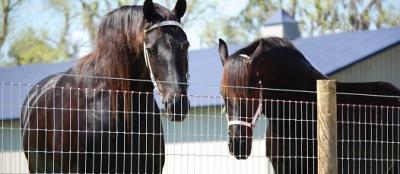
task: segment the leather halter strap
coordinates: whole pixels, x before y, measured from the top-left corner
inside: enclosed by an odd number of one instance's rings
[[[263,89],[259,89],[259,103],[256,111],[252,118],[251,124],[245,121],[239,120],[233,120],[231,121],[230,122],[228,113],[226,113],[226,117],[228,122],[228,127],[232,125],[240,125],[245,126],[250,128],[254,128],[258,119],[262,112],[262,106],[263,101],[262,90]],[[262,88],[261,81],[259,81],[259,84],[261,88]]]
[[[182,24],[176,21],[170,20],[166,20],[168,21],[163,21],[159,23],[157,23],[151,26],[147,29],[144,31],[146,32],[150,31],[156,28],[158,28],[164,26],[176,26],[182,29],[183,31],[183,27]]]
[[[160,93],[157,83],[157,82],[154,77],[151,65],[149,59],[149,54],[146,48],[146,43],[144,40],[143,44],[143,48],[145,61],[146,65],[148,68],[150,72],[150,77],[154,87],[157,92]],[[164,26],[176,26],[182,29],[183,31],[183,28],[181,24],[179,22],[171,20],[166,20],[168,21],[163,21],[159,23],[157,23],[151,26],[147,29],[145,30],[145,34],[146,33],[156,28],[158,28]]]

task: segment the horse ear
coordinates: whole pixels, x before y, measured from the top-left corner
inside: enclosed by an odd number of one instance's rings
[[[259,56],[263,53],[263,43],[261,40],[260,42],[253,54],[252,53],[251,60],[251,64],[256,64],[256,63],[260,57],[261,57],[263,56]]]
[[[186,0],[177,0],[177,2],[174,8],[173,12],[176,16],[179,19],[183,17],[185,13],[186,9]]]
[[[153,1],[151,0],[145,0],[143,7],[143,13],[146,20],[151,21],[155,15],[155,11]]]
[[[226,44],[224,40],[220,39],[219,40],[219,53],[222,64],[223,66],[225,62],[228,57],[228,49]]]

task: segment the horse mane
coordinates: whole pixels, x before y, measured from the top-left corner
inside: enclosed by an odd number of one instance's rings
[[[234,53],[228,58],[224,64],[224,72],[222,77],[221,86],[221,93],[225,96],[232,96],[236,98],[247,98],[250,90],[251,89],[247,87],[255,87],[256,81],[255,77],[251,77],[251,67],[250,63],[251,61],[239,55],[244,54],[251,57],[261,42],[263,43],[263,51],[271,50],[275,48],[286,47],[296,49],[294,45],[290,41],[286,39],[275,37],[271,37],[269,38],[264,38],[258,39],[254,41],[247,46],[239,50]]]
[[[101,22],[97,33],[96,44],[93,51],[86,56],[79,60],[78,64],[76,65],[77,73],[105,78],[100,80],[107,83],[107,89],[116,90],[123,90],[128,91],[131,89],[129,79],[135,78],[132,74],[138,74],[142,70],[137,65],[133,71],[132,67],[139,61],[143,61],[143,44],[145,35],[144,31],[146,24],[142,6],[123,6],[107,14]],[[171,18],[169,11],[165,8],[154,2],[155,12],[161,16],[158,17],[165,19]],[[118,78],[118,80],[109,79],[108,77],[114,78]]]
[[[292,48],[297,50],[297,48],[293,45],[291,41],[285,38],[274,37],[271,37],[267,38],[261,38],[254,41],[247,46],[243,48],[239,49],[239,50],[232,54],[232,57],[236,57],[240,55],[241,54],[245,54],[251,57],[252,53],[253,54],[260,43],[261,41],[263,44],[263,51],[267,51],[278,47],[285,47]]]
[[[144,15],[142,6],[123,6],[108,13],[101,22],[97,32],[96,43],[93,50],[87,55],[79,60],[79,61],[74,67],[73,73],[84,76],[77,82],[79,86],[85,86],[85,80],[87,80],[85,76],[96,77],[99,78],[92,79],[95,83],[95,88],[99,88],[97,84],[106,84],[99,87],[106,90],[130,92],[133,89],[131,79],[141,78],[149,80],[149,76],[147,75],[143,77],[142,72],[147,71],[142,68],[146,68],[144,62],[143,45],[145,34],[144,30],[147,26]],[[156,3],[154,3],[154,8],[161,19],[171,18],[171,14],[167,9]],[[129,111],[131,106],[130,95],[128,94],[122,96],[125,100],[125,109]],[[117,92],[113,92],[112,98],[114,102],[118,94],[113,94]]]
[[[249,76],[250,78],[251,69],[250,60],[247,59],[242,57],[240,57],[236,58],[228,59],[224,64],[223,74],[221,84],[221,89],[220,89],[223,96],[228,96],[236,98],[248,98],[248,92],[250,85],[250,81]]]
[[[106,88],[110,90],[122,90],[129,91],[130,88],[128,80],[114,80],[109,78],[130,79],[131,73],[129,67],[132,67],[134,61],[143,56],[141,52],[144,36],[144,17],[140,6],[124,6],[109,13],[108,13],[102,21],[97,32],[96,44],[93,51],[86,56],[79,60],[78,64],[76,65],[77,73],[99,77],[102,77],[99,80],[106,83]]]
[[[221,83],[221,93],[225,96],[232,96],[236,98],[247,98],[249,93],[250,87],[256,87],[257,82],[256,77],[251,77],[251,69],[250,60],[239,55],[244,54],[251,57],[261,42],[263,43],[263,52],[271,50],[275,48],[279,48],[283,47],[290,48],[297,50],[293,44],[288,40],[283,38],[273,37],[268,38],[264,38],[258,39],[254,41],[244,48],[240,49],[234,53],[228,58],[224,64],[224,71]]]

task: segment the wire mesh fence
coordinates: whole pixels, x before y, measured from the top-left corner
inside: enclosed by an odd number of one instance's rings
[[[46,105],[63,102],[64,107],[59,106],[45,107],[41,106],[39,101],[34,101],[39,90],[43,86],[33,86],[28,84],[6,83],[0,83],[0,111],[1,115],[0,142],[0,173],[29,173],[29,168],[27,156],[34,162],[33,169],[48,168],[52,171],[58,171],[58,167],[72,172],[76,170],[72,164],[75,160],[89,172],[101,172],[88,170],[92,165],[100,168],[104,166],[121,166],[125,168],[129,166],[149,166],[156,169],[157,162],[160,166],[162,162],[152,158],[156,154],[164,157],[163,173],[236,173],[250,171],[257,173],[265,171],[269,168],[264,148],[265,142],[266,118],[262,118],[258,121],[254,136],[252,156],[246,161],[238,161],[229,154],[227,142],[227,127],[226,116],[222,113],[223,102],[220,96],[200,96],[190,95],[189,99],[192,106],[184,122],[172,122],[159,101],[161,115],[154,111],[154,106],[149,105],[144,107],[146,111],[140,110],[126,111],[120,114],[130,113],[129,117],[161,117],[162,131],[156,131],[157,120],[152,119],[136,120],[123,119],[113,122],[102,118],[97,122],[90,124],[91,117],[101,111],[106,111],[103,116],[108,117],[113,110],[99,107],[89,111],[89,106],[85,104],[80,107],[69,107],[73,102],[84,101],[93,96],[88,92],[94,89],[80,89],[60,87],[49,88],[50,93],[65,93],[56,102],[52,97],[46,98]],[[35,121],[31,113],[32,126],[28,126],[25,120],[21,119],[21,112],[32,113],[36,112],[45,114],[44,119]],[[108,148],[102,147],[98,148],[91,138],[93,134],[101,134],[100,143],[111,144]],[[153,93],[127,92],[137,98],[149,98]],[[119,139],[126,140],[122,144],[126,146],[131,146],[136,149],[118,146],[110,150],[111,145],[120,143]],[[137,128],[133,131],[127,126],[129,121],[136,122]],[[51,124],[39,126],[44,122],[58,123],[65,126],[56,127]],[[155,138],[163,139],[166,145],[153,145],[158,143]],[[104,124],[119,125],[119,128],[110,129]],[[30,106],[23,104],[25,100],[31,100],[34,105]],[[39,89],[37,93],[27,95],[31,89]],[[110,91],[103,89],[103,95],[108,97]],[[150,169],[142,169],[141,173],[152,173]],[[45,153],[43,159],[33,153]],[[70,116],[79,113],[80,120]],[[48,145],[43,149],[38,149],[42,143]],[[115,123],[118,122],[125,122],[125,127]],[[48,136],[37,137],[40,132]],[[98,101],[102,104],[101,97],[96,96]],[[97,162],[92,159],[107,159]],[[24,141],[23,136],[32,137]],[[78,122],[80,127],[71,125]],[[59,113],[53,113],[54,110],[63,111]],[[129,139],[137,142],[128,143]],[[136,137],[132,139],[126,138],[132,136]],[[30,149],[22,146],[34,147]],[[61,121],[55,120],[64,117]],[[90,129],[97,126],[101,128]],[[53,161],[60,160],[58,164]],[[95,154],[101,158],[95,158]],[[139,156],[133,160],[134,156]],[[82,147],[73,147],[78,145]],[[138,164],[132,165],[133,162]]]
[[[280,100],[264,98],[262,108],[264,116],[259,118],[255,127],[252,131],[251,155],[246,160],[237,160],[228,148],[229,140],[227,118],[224,112],[224,99],[219,96],[195,95],[188,96],[191,106],[184,122],[173,122],[159,101],[160,115],[153,100],[153,95],[157,99],[157,94],[132,91],[112,91],[105,89],[81,89],[62,87],[53,87],[46,89],[48,93],[59,95],[56,97],[49,97],[44,101],[36,100],[35,96],[43,94],[39,91],[44,87],[15,83],[0,83],[0,173],[29,173],[29,169],[45,168],[55,172],[61,171],[74,172],[81,168],[88,172],[102,172],[102,168],[115,172],[120,171],[114,167],[122,167],[121,171],[134,171],[144,173],[155,172],[154,168],[161,168],[162,173],[317,173],[317,103],[313,101]],[[339,173],[398,173],[400,165],[400,106],[393,106],[358,104],[346,104],[338,103],[337,107],[338,131],[337,153]],[[143,109],[121,110],[113,110],[111,103],[103,103],[112,93],[122,94],[138,100]],[[34,119],[34,112],[45,114],[44,120]],[[96,100],[99,105],[89,105],[88,100]],[[40,102],[53,103],[50,108],[47,104],[41,107]],[[31,89],[38,89],[37,92],[27,95]],[[24,104],[25,99],[33,105]],[[116,106],[125,105],[115,101]],[[32,116],[24,119],[23,115]],[[84,103],[73,105],[79,101]],[[29,124],[26,120],[34,120]]]
[[[361,105],[342,104],[338,104],[338,138],[338,157],[339,161],[338,166],[339,173],[390,173],[399,173],[400,147],[400,108],[393,106]]]

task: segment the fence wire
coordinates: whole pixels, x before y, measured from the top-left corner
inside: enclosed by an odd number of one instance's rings
[[[227,121],[223,111],[223,99],[218,96],[207,96],[189,95],[189,101],[192,106],[185,120],[181,123],[171,121],[162,104],[158,102],[161,111],[161,119],[163,132],[157,132],[146,126],[156,126],[156,120],[151,119],[138,124],[140,130],[130,131],[126,123],[113,130],[101,129],[108,127],[103,124],[109,120],[101,119],[93,124],[89,124],[93,114],[97,112],[127,114],[143,114],[147,117],[155,117],[159,113],[153,111],[154,106],[143,106],[148,111],[116,111],[100,107],[94,107],[84,104],[79,107],[71,107],[70,103],[85,102],[92,98],[103,104],[99,95],[93,95],[94,89],[82,89],[62,87],[49,88],[50,93],[59,94],[57,102],[53,97],[46,98],[44,102],[48,107],[36,103],[32,106],[23,105],[26,98],[34,103],[35,96],[26,96],[31,89],[39,91],[42,87],[27,84],[9,83],[0,83],[0,127],[0,173],[29,173],[28,161],[25,154],[43,153],[48,155],[45,160],[36,160],[34,166],[34,170],[42,167],[49,168],[53,171],[57,171],[57,168],[72,168],[66,171],[74,171],[72,164],[74,160],[78,160],[79,166],[86,166],[87,170],[92,166],[102,167],[106,165],[122,166],[126,169],[134,160],[127,160],[128,156],[141,156],[140,160],[135,160],[135,166],[147,166],[151,164],[150,168],[157,167],[156,159],[145,159],[157,155],[162,155],[166,158],[162,173],[238,173],[251,171],[255,173],[261,173],[269,168],[265,154],[265,143],[266,117],[260,118],[255,129],[252,155],[245,161],[239,161],[230,155],[228,148]],[[155,143],[145,138],[154,137],[162,137],[165,142],[165,152],[155,153],[157,146],[139,147],[141,143],[124,143],[141,149],[133,151],[126,147],[117,147],[113,150],[96,149],[97,145],[92,144],[90,137],[94,134],[101,134],[101,142],[108,144],[116,144],[118,138],[124,138],[132,136],[136,136],[135,140],[140,142]],[[33,125],[48,121],[57,123],[56,118],[65,117],[59,124],[68,125],[74,122],[70,114],[79,113],[81,128],[65,126],[60,129],[52,126],[42,127],[38,126],[28,127],[21,119],[21,112],[24,108],[28,112],[46,112],[44,120],[33,121]],[[24,149],[22,137],[24,133],[28,136],[34,136],[26,142],[27,146],[36,147],[41,143],[50,144],[47,149]],[[97,162],[92,160],[96,154],[104,158],[115,155],[121,155],[118,159]],[[153,95],[153,93],[141,93],[129,90],[128,94],[143,99]],[[112,92],[125,93],[125,91],[111,91],[104,88],[103,98]],[[46,133],[47,137],[36,137],[39,132]],[[62,159],[59,165],[48,161],[55,161],[59,158]],[[76,143],[83,147],[65,147]],[[120,122],[128,122],[129,119],[121,119]],[[143,169],[145,174],[152,169]],[[58,110],[57,114],[48,114]],[[40,157],[32,157],[33,161]],[[52,104],[59,102],[59,106]],[[75,154],[81,154],[74,158]],[[63,137],[57,139],[52,137]],[[85,159],[82,163],[80,159]],[[113,136],[117,138],[109,138]]]
[[[26,84],[8,83],[0,83],[0,173],[29,173],[27,155],[43,154],[46,159],[36,156],[29,159],[35,161],[34,168],[50,168],[56,173],[58,167],[70,173],[77,170],[72,164],[76,163],[90,172],[100,172],[105,165],[110,169],[114,166],[119,166],[130,171],[141,171],[147,172],[162,165],[162,173],[317,173],[317,104],[312,101],[295,101],[264,99],[263,112],[265,116],[260,117],[254,130],[251,155],[245,160],[238,160],[230,154],[228,146],[227,119],[223,111],[224,101],[220,96],[188,95],[191,107],[184,122],[172,122],[162,104],[158,102],[162,115],[158,115],[153,102],[143,101],[139,105],[145,110],[113,110],[110,103],[104,103],[112,93],[123,94],[137,100],[159,98],[158,94],[129,91],[113,91],[106,89],[82,89],[63,87],[55,87],[48,89],[53,95],[44,101],[36,101],[34,96],[27,95],[31,89],[39,91],[43,87]],[[338,112],[338,173],[385,173],[389,170],[397,174],[400,167],[400,106],[337,104]],[[21,109],[24,112],[53,113],[45,116],[43,120],[36,120],[29,125],[21,119]],[[87,101],[98,101],[99,106],[92,106]],[[23,105],[26,98],[35,105]],[[39,126],[39,124],[50,121],[54,124]],[[156,157],[165,158],[164,166]],[[112,122],[113,115],[123,115]],[[22,136],[31,137],[26,141],[22,141]],[[39,149],[40,144],[45,144],[47,148]],[[95,135],[100,135],[100,140],[94,139]],[[123,105],[115,100],[115,106]],[[78,121],[81,127],[73,127]],[[39,137],[39,132],[48,135]],[[165,147],[159,143],[164,140]],[[98,169],[88,170],[94,166]],[[155,127],[162,125],[159,130]],[[134,170],[133,166],[141,169]],[[63,121],[56,121],[62,117]],[[97,161],[93,159],[106,159]],[[47,105],[39,105],[43,102]],[[156,117],[161,119],[159,123]],[[60,161],[59,163],[48,161]]]

